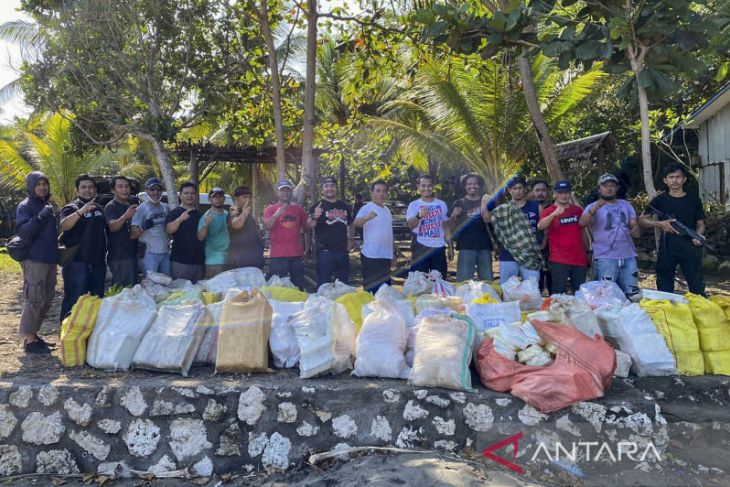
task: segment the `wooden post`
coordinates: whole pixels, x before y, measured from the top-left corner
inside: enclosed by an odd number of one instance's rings
[[[197,157],[191,144],[189,142],[189,171],[192,182],[197,186],[199,185],[199,166],[198,162]]]
[[[252,163],[251,166],[251,180],[252,202],[252,212],[256,220],[260,214],[260,199],[259,176],[258,163]]]

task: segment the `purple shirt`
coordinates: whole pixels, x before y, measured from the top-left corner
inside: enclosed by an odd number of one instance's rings
[[[624,200],[618,198],[614,204],[606,204],[597,210],[590,223],[590,227],[593,237],[593,259],[623,259],[637,256],[633,240],[631,236],[629,223],[631,219],[636,219],[636,213],[631,204]],[[591,211],[596,203],[591,203],[585,208],[585,212]]]

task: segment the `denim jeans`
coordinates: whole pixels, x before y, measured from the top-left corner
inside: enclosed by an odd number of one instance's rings
[[[348,285],[350,271],[349,254],[347,251],[337,252],[326,250],[321,250],[317,252],[317,287],[330,282],[333,277]]]
[[[500,284],[505,283],[511,277],[519,275],[524,281],[531,278],[539,284],[540,276],[540,270],[533,270],[520,265],[515,261],[500,261]]]
[[[615,282],[622,290],[627,295],[632,295],[638,293],[638,268],[636,256],[624,259],[594,259],[595,278],[599,281],[603,280]]]
[[[104,296],[104,285],[106,274],[106,264],[91,265],[79,262],[73,262],[62,268],[62,275],[64,282],[64,295],[61,307],[60,322],[70,313],[73,306],[79,298],[86,293],[90,293],[100,298]]]
[[[479,250],[469,250],[465,249],[458,251],[457,269],[456,276],[456,281],[460,282],[472,279],[474,275],[474,268],[477,267],[477,275],[480,280],[493,280],[492,263],[492,253],[491,249]]]
[[[158,272],[170,276],[171,274],[170,261],[169,254],[165,253],[161,254],[146,252],[140,263],[141,265],[142,275],[144,279],[147,275],[147,271]]]

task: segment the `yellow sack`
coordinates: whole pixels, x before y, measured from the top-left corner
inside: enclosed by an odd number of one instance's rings
[[[272,307],[263,295],[255,291],[251,293],[243,291],[231,300],[223,304],[219,324],[216,357],[216,372],[232,372],[236,373],[260,371],[271,371],[268,367],[268,342],[271,334],[272,314]]]
[[[717,352],[730,350],[730,325],[722,309],[718,304],[699,295],[688,293],[685,296],[689,303],[699,335],[700,349],[704,352]]]
[[[87,341],[94,327],[99,309],[102,299],[90,294],[86,294],[81,296],[73,307],[70,315],[63,320],[60,339],[61,341],[61,359],[65,367],[73,367],[82,365],[86,362]]]
[[[362,311],[362,307],[367,304],[373,301],[373,296],[370,292],[360,291],[359,292],[349,293],[343,295],[336,299],[334,302],[342,304],[345,308],[349,317],[355,325],[358,334],[363,324]]]
[[[722,309],[726,317],[726,318],[730,320],[730,296],[718,295],[714,295],[710,297],[710,301],[711,301],[719,305]]]
[[[726,375],[730,375],[730,351],[726,350],[725,351],[711,352],[705,352],[703,353],[705,369],[706,373],[711,374]]]
[[[264,286],[260,288],[262,294],[269,298],[277,301],[294,302],[302,302],[307,300],[308,294],[295,288],[281,287],[274,287]]]
[[[216,294],[211,292],[202,292],[202,298],[204,305],[213,304],[220,301],[220,300]]]
[[[702,375],[704,371],[704,361],[699,345],[699,337],[694,321],[690,304],[673,303],[666,300],[654,300],[642,299],[640,303],[641,308],[649,314],[658,331],[664,338],[677,363],[677,370],[680,375]]]

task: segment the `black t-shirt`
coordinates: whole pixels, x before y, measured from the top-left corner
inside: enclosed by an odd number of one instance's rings
[[[198,223],[202,215],[199,210],[194,209],[187,220],[181,223],[177,231],[172,236],[172,244],[170,256],[171,261],[189,265],[202,265],[205,263],[204,242],[199,241],[197,237]],[[166,225],[175,220],[183,213],[187,210],[180,205],[169,212],[165,221]]]
[[[486,225],[481,217],[481,199],[473,200],[462,198],[454,202],[451,206],[450,215],[456,207],[462,208],[462,213],[457,222],[454,235],[454,239],[457,243],[457,250],[492,250],[492,242]]]
[[[705,219],[705,215],[700,198],[695,194],[686,193],[683,197],[673,197],[667,192],[653,198],[654,199],[648,204],[666,214],[670,218],[674,218],[691,229],[696,231],[697,221]],[[692,244],[690,237],[666,233],[663,233],[661,241],[667,252],[672,255],[685,255],[689,252],[701,252],[701,248]],[[647,213],[656,214],[651,208],[647,208]]]
[[[310,208],[309,215],[312,217],[317,206],[321,203],[323,213],[317,221],[315,228],[315,232],[318,242],[319,250],[327,250],[335,252],[347,252],[347,226],[353,222],[353,214],[349,205],[339,200],[332,202],[321,200],[321,202],[315,205]]]
[[[263,268],[264,260],[263,254],[264,250],[263,241],[260,234],[258,226],[253,217],[249,215],[246,219],[242,228],[237,230],[229,226],[230,243],[227,256],[227,264],[237,268],[244,267],[256,267]]]
[[[108,249],[107,260],[111,261],[137,259],[137,241],[130,238],[131,223],[131,219],[126,221],[122,227],[116,232],[112,232],[109,227],[111,221],[119,219],[129,208],[130,204],[124,204],[112,199],[104,208],[104,216],[106,220],[107,242]]]
[[[102,208],[97,205],[95,210],[86,214],[79,219],[71,230],[63,232],[60,241],[67,247],[79,246],[72,262],[77,262],[95,265],[104,265],[107,247],[106,232],[106,222]],[[77,199],[61,209],[61,220],[82,208],[87,202]]]

